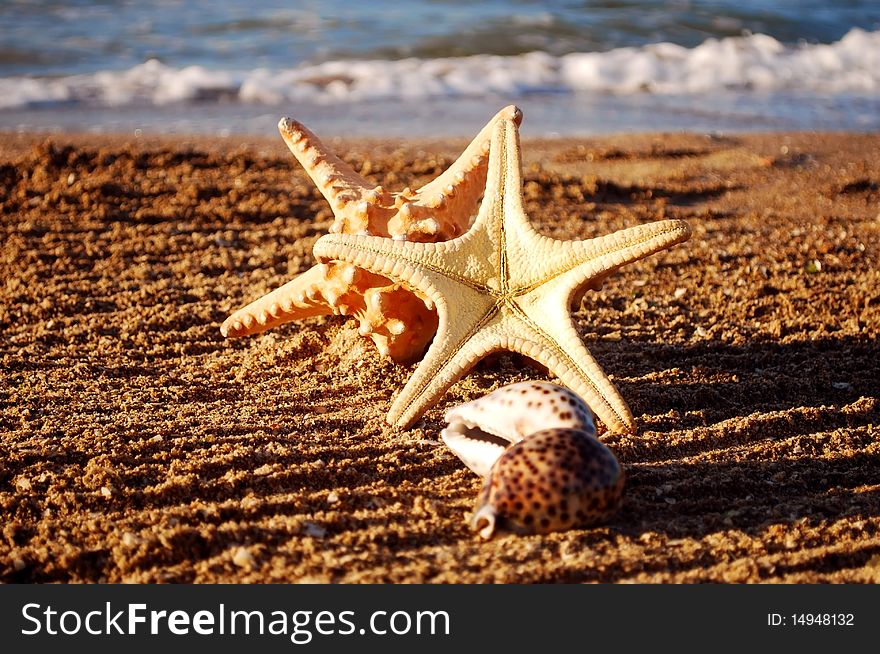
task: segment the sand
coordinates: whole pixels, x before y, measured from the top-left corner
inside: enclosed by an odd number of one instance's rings
[[[514,381],[548,378],[513,354],[481,363],[411,430],[396,430],[383,422],[391,400],[414,369],[382,358],[349,320],[318,317],[246,339],[224,340],[218,326],[230,312],[313,265],[311,245],[331,224],[331,211],[280,140],[15,135],[0,135],[0,580],[19,582],[880,582],[880,269],[880,135],[784,134],[738,136],[645,135],[524,142],[527,210],[539,231],[557,238],[587,238],[658,218],[686,218],[695,232],[690,242],[621,270],[575,314],[580,335],[633,408],[639,434],[603,437],[626,467],[625,505],[608,525],[541,536],[505,536],[484,544],[465,525],[481,482],[437,441],[444,409]],[[449,165],[466,142],[352,141],[331,144],[368,177],[391,188],[419,185]]]

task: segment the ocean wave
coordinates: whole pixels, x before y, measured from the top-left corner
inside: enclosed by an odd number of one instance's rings
[[[414,100],[499,95],[514,98],[532,93],[683,94],[704,94],[726,89],[769,91],[787,90],[834,94],[849,92],[880,92],[880,32],[854,28],[836,43],[788,46],[769,36],[760,34],[707,40],[692,49],[666,42],[643,46],[557,56],[540,51],[516,56],[479,55],[457,58],[331,61],[281,70],[259,69],[246,71],[213,70],[199,66],[173,68],[153,59],[124,71],[103,71],[87,74],[48,78],[19,76],[0,78],[0,108],[16,108],[75,103],[100,106],[159,105],[181,102],[238,102],[272,105],[298,103],[328,104],[374,100]]]

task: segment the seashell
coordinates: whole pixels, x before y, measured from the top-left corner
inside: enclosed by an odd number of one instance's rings
[[[470,469],[486,479],[470,523],[485,540],[499,532],[544,533],[595,524],[608,518],[620,505],[625,475],[613,453],[597,439],[592,412],[583,400],[569,389],[552,383],[528,381],[503,387],[477,400],[455,407],[446,413],[447,426],[441,433],[441,439]]]
[[[471,470],[484,478],[488,477],[493,465],[509,446],[538,431],[554,428],[568,428],[582,430],[595,437],[596,431],[592,411],[580,397],[569,389],[547,382],[527,381],[504,386],[483,397],[448,410],[445,415],[448,425],[441,433],[441,439]]]
[[[556,428],[534,433],[505,451],[493,467],[480,495],[470,525],[484,540],[503,530],[516,533],[545,533],[596,524],[610,517],[619,506],[624,484],[624,473],[613,453],[597,439],[583,430]]]

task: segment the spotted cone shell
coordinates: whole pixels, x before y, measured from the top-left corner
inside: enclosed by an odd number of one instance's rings
[[[471,523],[472,528],[487,539],[500,532],[527,533],[545,533],[592,525],[607,520],[617,509],[621,501],[624,484],[624,472],[614,455],[606,446],[582,429],[554,428],[536,432],[516,443],[504,452],[494,465],[479,497]]]

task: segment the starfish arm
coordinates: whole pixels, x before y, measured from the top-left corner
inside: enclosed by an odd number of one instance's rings
[[[573,292],[585,284],[600,284],[602,280],[625,265],[642,259],[687,240],[691,233],[688,223],[680,220],[662,220],[621,230],[609,235],[582,241],[561,241],[537,234],[527,235],[520,233],[513,239],[509,257],[516,260],[516,265],[511,267],[517,272],[511,284],[521,292],[528,292],[530,288],[562,278],[562,283],[567,284]]]
[[[326,301],[320,290],[326,279],[327,266],[315,266],[285,284],[233,313],[222,324],[220,330],[223,337],[236,337],[257,334],[290,321],[320,315],[333,314],[333,309]]]
[[[406,189],[399,193],[390,193],[380,186],[375,186],[329,150],[318,137],[299,122],[289,118],[280,120],[279,129],[288,146],[330,204],[336,218],[330,232],[359,233],[421,241],[447,240],[461,234],[469,225],[485,182],[491,130],[499,120],[521,121],[522,113],[512,105],[500,111],[483,129],[449,169],[416,192]]]
[[[445,393],[448,388],[467,373],[481,359],[491,352],[499,349],[498,344],[484,329],[486,324],[491,322],[496,312],[492,303],[469,303],[457,308],[454,320],[447,320],[448,312],[443,305],[438,305],[440,320],[437,334],[425,357],[392,404],[386,418],[387,422],[402,428],[408,427]]]
[[[411,288],[420,288],[422,273],[437,273],[457,282],[461,286],[476,288],[485,288],[481,281],[492,273],[482,249],[481,232],[470,231],[455,240],[432,243],[407,242],[378,237],[341,234],[329,234],[321,237],[314,245],[313,253],[317,260],[324,262],[336,260],[345,261],[375,273],[395,280]],[[437,297],[427,296],[436,302]]]
[[[406,428],[483,356],[487,342],[479,336],[481,328],[494,314],[495,301],[483,290],[443,269],[442,255],[454,242],[429,244],[396,241],[373,237],[342,235],[327,235],[318,240],[314,248],[315,258],[346,261],[357,266],[392,279],[412,289],[416,289],[436,305],[439,320],[436,335],[424,358],[389,410],[387,422]],[[450,301],[455,303],[454,308],[449,306]]]
[[[464,215],[476,208],[478,200],[484,191],[491,140],[495,124],[502,120],[510,120],[520,125],[522,118],[522,111],[514,105],[509,105],[501,110],[490,120],[453,164],[444,172],[429,183],[418,189],[416,202],[421,210],[430,209],[454,215]]]
[[[507,344],[509,348],[533,359],[544,365],[568,387],[583,398],[594,412],[610,431],[635,433],[635,423],[628,405],[582,342],[563,303],[557,302],[539,302],[533,310],[521,311],[520,315],[526,335],[517,341]]]
[[[573,269],[578,271],[571,276],[578,285],[597,277],[605,277],[622,266],[688,239],[691,232],[686,222],[677,220],[660,221],[619,231],[608,236],[577,242],[559,241],[539,234],[530,224],[523,208],[521,147],[516,121],[498,120],[493,129],[485,196],[472,231],[482,230],[499,243],[497,267],[510,287],[525,288],[545,281]]]
[[[490,143],[488,168],[484,198],[473,227],[484,230],[501,238],[501,231],[519,230],[533,232],[523,209],[522,192],[522,176],[521,153],[517,120],[501,119],[494,124]]]
[[[341,260],[394,280],[406,287],[416,290],[436,305],[438,316],[437,332],[430,347],[411,378],[394,402],[387,416],[388,423],[404,428],[410,425],[457,380],[462,376],[487,352],[497,348],[495,343],[488,351],[485,339],[478,336],[482,327],[495,313],[495,301],[482,286],[471,280],[459,276],[444,267],[444,255],[450,250],[455,250],[455,242],[425,243],[403,242],[374,237],[342,235],[327,235],[315,242],[314,253],[319,260]]]
[[[325,146],[321,140],[310,130],[296,120],[286,117],[281,119],[278,126],[282,137],[290,150],[327,200],[336,216],[350,203],[360,202],[363,196],[375,187],[372,183],[357,172]]]
[[[489,150],[488,174],[484,198],[475,222],[465,234],[451,240],[432,243],[406,242],[372,237],[360,234],[329,234],[318,240],[314,248],[314,255],[320,260],[344,259],[358,265],[377,257],[387,264],[381,270],[362,266],[393,278],[393,266],[416,266],[441,271],[467,285],[472,285],[479,279],[478,285],[498,290],[507,274],[503,269],[506,258],[504,236],[514,223],[530,230],[527,219],[521,208],[521,192],[512,188],[521,186],[519,174],[519,146],[517,126],[521,113],[513,107],[513,118],[506,117],[503,109],[491,124],[492,138]],[[507,197],[518,202],[519,212],[508,211]],[[406,203],[401,210],[409,206],[408,213],[413,216],[413,203]],[[510,169],[517,171],[512,180],[507,180]],[[358,259],[350,258],[357,252],[362,253]],[[342,252],[348,252],[349,258],[342,257]],[[479,144],[479,137],[473,143]],[[426,208],[415,207],[420,211]]]
[[[492,352],[501,351],[518,352],[543,364],[567,386],[584,398],[602,422],[613,432],[635,432],[635,423],[626,403],[581,341],[571,324],[554,324],[551,329],[521,314],[516,316],[491,311],[471,315],[467,321],[457,314],[452,327],[443,327],[443,312],[441,312],[441,327],[430,350],[389,410],[387,421],[402,428],[408,427],[453,384],[461,378],[480,360]]]
[[[578,285],[595,277],[606,277],[625,265],[639,260],[683,242],[690,238],[691,232],[689,225],[682,220],[663,220],[636,226],[618,231],[609,235],[585,241],[563,243],[563,250],[570,250],[574,260],[583,262],[574,267],[568,276],[571,284]]]

